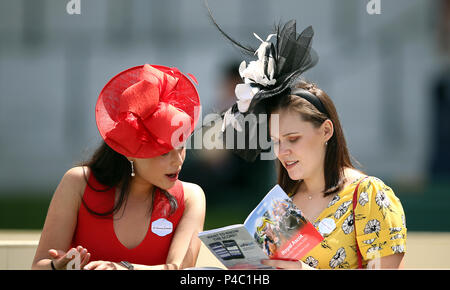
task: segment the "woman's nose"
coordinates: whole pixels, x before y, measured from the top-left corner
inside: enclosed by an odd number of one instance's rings
[[[287,145],[283,143],[285,142],[279,142],[278,149],[276,153],[279,153],[276,155],[281,156],[290,154],[290,150],[289,146],[285,146]]]
[[[175,149],[171,151],[172,159],[172,163],[177,165],[180,166],[184,161],[184,149]]]

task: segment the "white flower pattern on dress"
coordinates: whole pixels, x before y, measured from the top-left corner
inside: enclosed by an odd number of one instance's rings
[[[400,232],[401,232],[402,228],[400,227],[395,227],[393,228],[389,228],[390,232],[390,234],[394,234]]]
[[[382,250],[382,247],[378,245],[374,244],[369,248],[368,247],[367,254],[371,254],[372,252],[372,254],[378,251]]]
[[[346,257],[346,253],[344,247],[342,247],[338,249],[335,255],[334,255],[330,261],[329,266],[334,269],[334,268],[338,267],[343,264]]]
[[[369,203],[369,199],[368,194],[367,192],[362,192],[360,195],[359,200],[360,201],[358,201],[361,206],[364,206],[368,201]]]
[[[312,256],[308,256],[305,261],[305,265],[306,264],[313,268],[317,268],[318,264],[318,260],[317,260],[313,257]]]
[[[388,197],[385,195],[384,191],[380,191],[382,190],[378,191],[376,195],[375,200],[377,204],[380,208],[380,209],[387,208],[389,207],[391,203]]]
[[[329,268],[333,269],[352,268],[357,267],[357,254],[355,238],[357,238],[364,263],[372,259],[395,253],[405,253],[406,226],[403,208],[390,188],[376,178],[370,177],[361,183],[358,194],[356,212],[353,213],[351,196],[359,181],[351,185],[350,189],[334,196],[321,216],[335,219],[337,229],[323,240],[320,247],[316,247],[302,260],[310,266],[318,264],[315,268]],[[354,236],[357,231],[357,237]]]
[[[349,215],[345,220],[342,225],[342,230],[343,230],[345,234],[349,234],[353,232],[354,228],[354,224],[353,215]]]
[[[364,233],[367,234],[376,233],[380,232],[381,228],[380,223],[377,219],[373,219],[368,222],[367,223],[364,229]]]
[[[371,244],[369,245],[373,244],[376,239],[377,238],[372,238],[374,239],[364,240],[363,243],[366,244]]]
[[[338,219],[342,217],[347,211],[349,207],[352,203],[352,200],[344,202],[342,205],[341,204],[335,213],[334,215],[335,219]]]
[[[403,238],[403,235],[401,234],[397,234],[393,235],[390,239],[390,240],[401,239]]]
[[[339,195],[335,195],[328,205],[327,208],[328,208],[334,205],[335,203],[336,205],[336,202],[340,200],[340,199]]]
[[[394,253],[404,253],[405,251],[404,246],[402,245],[395,245],[390,248],[392,249]]]

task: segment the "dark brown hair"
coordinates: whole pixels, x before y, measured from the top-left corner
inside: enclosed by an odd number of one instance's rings
[[[307,100],[297,95],[285,95],[280,97],[281,99],[272,101],[268,108],[270,114],[276,111],[288,109],[299,113],[301,117],[304,121],[311,122],[316,128],[320,127],[328,118],[333,124],[334,130],[332,137],[327,142],[324,164],[325,187],[324,196],[328,196],[341,190],[345,182],[344,175],[345,167],[354,168],[350,156],[336,109],[332,101],[326,93],[320,89],[315,84],[302,80],[297,83],[295,87],[307,90],[319,99],[323,105],[327,113],[322,113]],[[287,193],[296,192],[302,181],[291,180],[287,171],[278,159],[276,159],[277,170],[278,174],[278,183]]]
[[[131,165],[128,159],[124,156],[116,152],[103,141],[102,143],[96,150],[89,160],[79,164],[79,166],[87,166],[98,182],[107,187],[103,189],[95,188],[88,182],[88,178],[85,171],[84,173],[85,179],[89,187],[95,191],[100,192],[107,191],[116,186],[120,186],[120,194],[117,203],[114,204],[113,208],[105,212],[97,212],[93,210],[88,206],[83,197],[82,199],[82,203],[90,213],[105,217],[115,213],[120,209],[124,202],[126,203],[131,180]],[[169,215],[173,214],[176,210],[178,206],[176,198],[166,191],[158,188],[165,196],[169,201],[171,209]],[[157,188],[153,186],[152,203],[152,208],[156,189]]]

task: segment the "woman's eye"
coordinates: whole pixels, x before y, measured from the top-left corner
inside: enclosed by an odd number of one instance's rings
[[[295,137],[287,139],[289,140],[289,142],[293,143],[297,141],[299,138],[300,137]]]
[[[179,147],[173,149],[176,150],[180,151],[185,149],[186,145],[182,145]],[[170,151],[166,153],[161,155],[162,156],[167,156],[169,155],[171,151]]]

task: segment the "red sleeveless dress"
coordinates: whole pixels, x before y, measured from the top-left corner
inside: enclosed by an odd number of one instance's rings
[[[176,228],[183,214],[184,208],[184,194],[181,181],[177,180],[175,184],[168,192],[175,197],[178,203],[178,209],[170,216],[170,204],[167,198],[160,190],[156,190],[149,228],[145,237],[139,245],[131,249],[126,248],[117,238],[114,229],[112,215],[106,217],[98,216],[90,213],[82,203],[79,210],[76,229],[72,241],[72,248],[80,245],[86,248],[91,254],[90,261],[102,260],[115,262],[126,261],[137,264],[148,265],[152,265],[165,264],[172,239]],[[98,182],[92,174],[90,174],[83,197],[85,202],[89,208],[97,212],[105,212],[111,210],[114,204],[116,187],[106,191],[95,191],[93,188],[100,190],[108,188]]]

